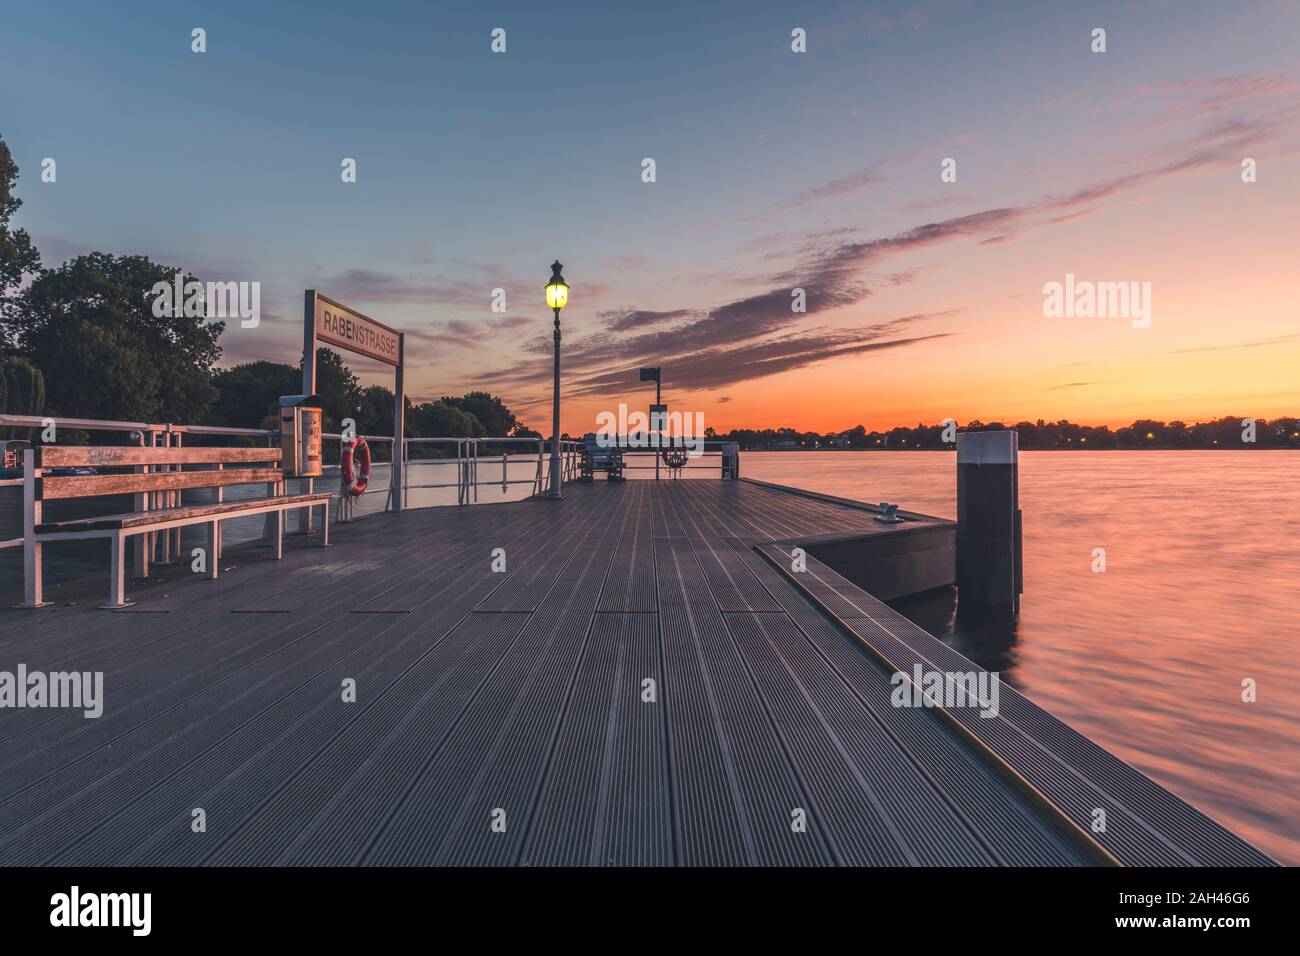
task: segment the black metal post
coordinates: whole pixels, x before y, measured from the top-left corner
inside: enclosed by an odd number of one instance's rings
[[[1021,522],[1018,501],[1018,434],[1013,431],[964,432],[957,435],[957,575],[959,610],[964,613],[989,611],[1018,616],[1022,581]]]
[[[660,478],[660,462],[661,452],[659,446],[659,441],[657,437],[656,441],[655,460],[655,479],[657,482]],[[661,383],[659,377],[656,377],[656,407],[661,406]],[[658,422],[662,431],[662,419]]]
[[[551,485],[549,497],[553,499],[561,498],[560,413],[560,347],[561,341],[560,318],[560,308],[554,308],[554,372],[553,395],[553,430],[551,456]]]

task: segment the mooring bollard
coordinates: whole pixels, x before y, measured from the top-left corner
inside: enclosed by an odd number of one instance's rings
[[[1017,615],[1023,586],[1021,520],[1018,502],[1018,434],[1014,431],[960,432],[957,437],[957,576],[959,609],[992,611]]]

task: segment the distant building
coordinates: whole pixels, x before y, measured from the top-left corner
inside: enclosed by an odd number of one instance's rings
[[[771,444],[771,450],[776,451],[793,451],[798,449],[798,443],[793,439],[776,439]]]

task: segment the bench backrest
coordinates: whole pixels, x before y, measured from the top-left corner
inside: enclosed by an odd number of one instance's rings
[[[95,446],[41,446],[33,449],[34,467],[44,472],[55,468],[117,468],[170,467],[178,470],[62,476],[42,474],[35,479],[35,500],[49,500],[167,491],[241,484],[276,483],[283,481],[283,471],[278,466],[284,452],[278,447],[253,448]],[[208,465],[221,467],[202,470],[180,471],[182,465]]]

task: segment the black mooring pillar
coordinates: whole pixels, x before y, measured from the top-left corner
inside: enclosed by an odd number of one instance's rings
[[[965,612],[982,610],[1017,615],[1023,584],[1020,513],[1018,503],[1018,434],[1014,431],[960,432],[957,437],[957,576],[959,608]]]

